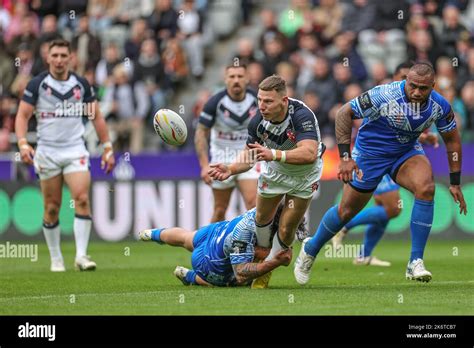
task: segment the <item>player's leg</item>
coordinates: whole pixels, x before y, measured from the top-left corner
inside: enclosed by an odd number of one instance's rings
[[[172,246],[181,247],[186,249],[191,252],[194,250],[193,240],[196,233],[196,231],[191,231],[184,228],[178,227],[172,227],[170,228],[164,228],[148,229],[144,230],[139,233],[139,238],[143,241],[154,241],[160,244],[164,244]]]
[[[90,207],[89,192],[91,180],[90,171],[81,170],[79,171],[68,172],[64,174],[64,180],[69,187],[74,204],[75,214],[73,227],[76,246],[76,250],[75,265],[76,269],[84,271],[89,270],[93,270],[96,268],[96,264],[91,260],[87,254],[87,250],[89,241],[92,223]]]
[[[55,176],[47,179],[40,179],[40,185],[44,202],[43,231],[49,251],[51,259],[51,271],[58,272],[65,271],[63,257],[60,248],[59,210],[61,205],[62,193],[63,178],[61,174]]]
[[[184,285],[188,286],[189,285],[194,285],[207,286],[212,287],[213,285],[207,282],[198,275],[196,274],[195,270],[186,268],[181,266],[177,266],[174,271],[173,273],[183,284]]]
[[[225,216],[230,200],[233,190],[233,186],[228,188],[213,188],[214,204],[214,210],[213,215],[211,219],[211,223],[225,220]]]
[[[394,173],[397,183],[413,193],[415,197],[415,201],[412,212],[410,228],[411,230],[412,246],[411,253],[406,275],[410,279],[414,279],[424,281],[430,281],[432,276],[430,272],[425,269],[423,261],[424,250],[430,233],[433,220],[435,183],[433,177],[431,165],[426,156],[420,154],[407,158],[398,168],[398,172]]]
[[[257,245],[261,247],[267,248],[271,247],[271,227],[278,205],[283,197],[284,195],[280,194],[273,196],[264,196],[258,193],[256,203],[256,218],[255,216],[256,231]]]
[[[349,221],[365,206],[372,196],[372,190],[369,192],[362,192],[358,191],[349,184],[344,184],[343,193],[340,203],[334,206],[327,211],[323,217],[315,234],[312,238],[306,238],[303,242],[299,255],[295,263],[294,274],[295,278],[299,284],[306,284],[309,280],[310,271],[316,257],[322,247]]]
[[[372,255],[372,253],[375,247],[381,239],[389,222],[389,220],[399,215],[400,213],[399,203],[400,197],[398,188],[391,191],[387,191],[373,196],[377,207],[382,208],[387,218],[374,223],[368,224],[364,234],[363,246],[361,254],[352,262],[356,265],[366,265],[387,267],[391,266],[391,262],[382,260]]]
[[[238,180],[237,182],[238,188],[241,194],[245,204],[246,210],[250,210],[256,206],[257,186],[257,180],[255,179],[247,179],[243,180]]]

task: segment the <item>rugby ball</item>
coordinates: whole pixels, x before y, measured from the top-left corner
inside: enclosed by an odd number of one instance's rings
[[[153,121],[155,131],[161,138],[164,142],[170,145],[177,146],[184,144],[186,140],[187,136],[187,128],[185,123],[183,119],[175,112],[169,109],[160,109],[155,113]]]

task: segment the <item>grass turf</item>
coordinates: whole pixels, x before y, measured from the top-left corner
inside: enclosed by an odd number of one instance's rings
[[[0,315],[236,315],[407,315],[474,315],[474,241],[429,241],[425,257],[427,268],[433,273],[434,279],[428,284],[405,280],[405,269],[410,247],[408,241],[382,241],[375,251],[375,256],[392,261],[390,268],[354,266],[349,258],[326,258],[321,254],[313,267],[312,278],[307,286],[301,287],[293,279],[292,266],[275,270],[268,290],[253,290],[246,288],[204,288],[195,286],[185,287],[171,274],[176,265],[190,266],[190,254],[183,249],[149,243],[131,241],[118,243],[92,242],[89,247],[89,252],[98,265],[97,271],[80,273],[73,270],[74,242],[63,242],[62,247],[66,262],[67,273],[50,273],[49,268],[49,257],[45,243],[39,245],[39,257],[37,263],[26,259],[0,258]],[[295,247],[293,259],[298,255],[299,243]]]

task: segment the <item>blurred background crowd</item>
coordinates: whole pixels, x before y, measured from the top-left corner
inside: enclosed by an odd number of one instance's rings
[[[453,106],[464,142],[474,142],[474,0],[294,0],[290,1],[250,0],[22,0],[0,0],[0,152],[16,151],[14,132],[14,117],[25,86],[31,78],[47,68],[46,57],[49,40],[61,37],[72,42],[72,70],[86,77],[96,91],[111,131],[116,150],[134,153],[172,150],[156,140],[152,124],[153,112],[163,107],[177,108],[190,100],[183,101],[185,89],[192,97],[191,106],[183,115],[189,124],[189,140],[186,148],[192,148],[192,129],[205,102],[216,89],[223,86],[222,73],[213,79],[205,78],[211,69],[224,69],[216,64],[218,40],[226,40],[234,52],[226,51],[225,63],[235,56],[248,67],[251,87],[256,89],[262,78],[275,73],[281,75],[288,83],[290,96],[301,99],[317,114],[324,143],[330,148],[335,145],[334,124],[336,111],[344,103],[373,86],[389,82],[396,66],[406,61],[429,60],[438,72],[436,88]],[[98,143],[90,124],[85,135],[91,152]],[[239,36],[239,29],[252,26],[254,35]],[[30,125],[30,141],[34,143],[34,120]]]

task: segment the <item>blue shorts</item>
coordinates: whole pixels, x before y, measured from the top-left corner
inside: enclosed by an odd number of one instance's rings
[[[375,191],[374,190],[374,195],[380,195],[382,194],[400,189],[400,186],[396,183],[393,180],[390,176],[391,175],[386,174],[382,179],[382,180],[378,185]]]
[[[410,158],[417,155],[425,155],[423,148],[420,144],[416,143],[413,148],[402,155],[398,157],[383,157],[379,156],[375,157],[371,157],[364,155],[359,149],[354,148],[352,152],[352,156],[361,171],[362,169],[363,176],[360,181],[354,172],[353,179],[350,184],[354,189],[360,192],[373,192],[387,173],[393,180],[396,175],[401,165]]]
[[[226,265],[225,260],[215,257],[213,259],[212,255],[216,255],[219,251],[210,249],[218,247],[213,243],[211,241],[212,237],[221,232],[222,228],[226,228],[228,225],[228,221],[224,221],[211,224],[200,228],[196,233],[193,239],[193,243],[194,249],[192,253],[191,260],[192,268],[201,278],[215,286],[226,286],[233,274],[232,267],[229,261]]]

